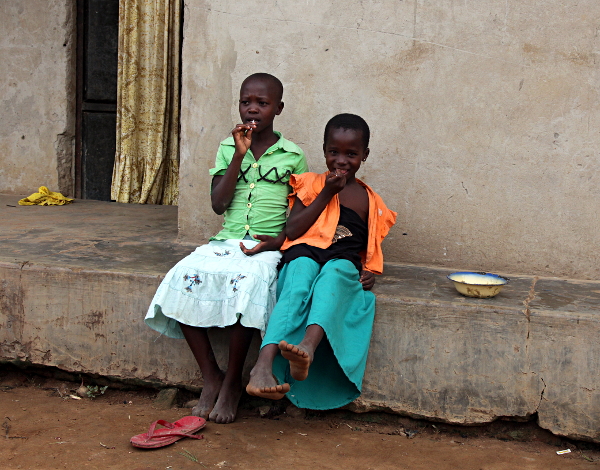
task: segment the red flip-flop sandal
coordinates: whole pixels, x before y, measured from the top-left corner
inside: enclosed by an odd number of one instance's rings
[[[132,437],[130,441],[133,446],[141,448],[160,448],[171,444],[185,437],[197,439],[203,439],[203,435],[197,436],[193,434],[206,426],[206,420],[202,418],[193,416],[186,416],[173,423],[163,420],[157,420],[151,425],[147,433],[140,434]],[[156,425],[161,425],[165,428],[156,429]]]

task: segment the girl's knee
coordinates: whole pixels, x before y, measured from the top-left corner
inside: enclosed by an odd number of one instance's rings
[[[337,279],[341,278],[355,280],[359,280],[359,273],[354,264],[347,260],[341,259],[335,259],[326,263],[321,269],[320,276],[323,279],[329,279],[333,278]]]
[[[306,292],[310,291],[312,284],[319,273],[320,267],[316,262],[308,258],[299,258],[292,261],[286,266],[286,270],[283,277],[282,291],[285,290],[297,292]]]

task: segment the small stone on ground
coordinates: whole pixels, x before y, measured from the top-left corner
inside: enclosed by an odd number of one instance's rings
[[[159,393],[153,404],[155,408],[164,410],[172,408],[175,405],[178,392],[178,388],[169,388],[165,389],[162,389]]]

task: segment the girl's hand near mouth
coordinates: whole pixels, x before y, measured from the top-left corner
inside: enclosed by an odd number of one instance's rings
[[[345,187],[346,183],[346,178],[344,173],[340,170],[337,169],[333,172],[331,172],[327,175],[324,190],[329,192],[333,195],[338,193]]]
[[[253,121],[248,122],[250,123],[244,124],[237,124],[235,128],[232,131],[232,135],[234,139],[236,152],[235,150],[234,159],[236,155],[243,158],[250,148],[252,141],[252,135],[253,131],[256,127],[256,123]]]

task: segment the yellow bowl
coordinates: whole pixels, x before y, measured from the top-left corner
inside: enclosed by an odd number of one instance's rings
[[[510,279],[495,274],[480,272],[456,272],[447,276],[453,283],[458,292],[468,297],[485,298],[491,298],[498,294],[504,285],[508,283]]]

